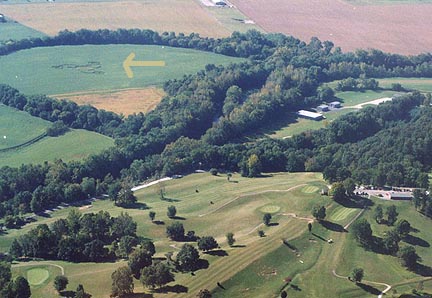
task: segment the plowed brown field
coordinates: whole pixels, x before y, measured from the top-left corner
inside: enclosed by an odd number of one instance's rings
[[[280,32],[294,36],[306,41],[315,36],[323,40],[330,40],[345,50],[353,50],[357,48],[375,48],[390,52],[405,54],[414,54],[432,51],[432,35],[430,31],[432,27],[432,4],[368,5],[362,5],[356,6],[340,0],[235,0],[231,0],[241,11],[268,32]]]

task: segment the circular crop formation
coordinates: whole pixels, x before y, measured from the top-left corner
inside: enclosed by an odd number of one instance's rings
[[[263,213],[275,213],[279,211],[280,209],[280,207],[276,205],[267,205],[262,207],[261,206],[260,211]]]
[[[313,193],[318,191],[320,189],[316,186],[310,185],[306,186],[302,189],[303,194],[304,193]]]
[[[50,275],[48,270],[44,268],[34,268],[27,270],[27,279],[30,285],[35,286],[43,284],[49,277]]]

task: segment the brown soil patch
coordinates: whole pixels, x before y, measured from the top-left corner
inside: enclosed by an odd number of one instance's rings
[[[81,94],[77,93],[73,94],[53,95],[60,99],[68,99],[82,105],[88,104],[94,106],[99,109],[110,111],[127,116],[131,114],[141,112],[145,113],[154,109],[161,100],[165,94],[163,90],[153,87],[142,89],[135,89],[105,92],[97,92]]]
[[[432,51],[432,35],[429,30],[432,26],[432,4],[369,5],[353,5],[340,0],[289,0],[285,1],[275,0],[231,0],[240,10],[268,32],[280,32],[294,36],[306,41],[315,36],[323,40],[330,40],[345,50],[353,50],[357,48],[376,48],[386,51],[404,54],[415,54],[423,52]]]
[[[55,35],[60,31],[66,29],[73,31],[84,28],[94,30],[98,29],[139,28],[156,30],[160,32],[169,31],[189,33],[196,32],[204,36],[218,37],[227,36],[231,33],[219,23],[216,18],[207,12],[204,7],[194,0],[157,0],[135,1],[102,2],[54,3],[34,3],[9,5],[5,4],[0,5],[0,11],[6,15],[25,25],[50,35]]]

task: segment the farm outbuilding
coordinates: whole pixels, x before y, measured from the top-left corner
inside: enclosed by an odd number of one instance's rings
[[[329,108],[340,108],[341,106],[341,102],[337,101],[334,101],[328,104]]]
[[[323,119],[325,117],[322,114],[314,112],[303,110],[299,110],[297,113],[297,115],[301,117],[318,121]]]
[[[329,111],[329,106],[324,104],[322,105],[320,105],[315,109],[319,112],[325,112]]]

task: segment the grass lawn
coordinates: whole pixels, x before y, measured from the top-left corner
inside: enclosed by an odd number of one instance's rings
[[[358,91],[354,91],[336,92],[335,96],[342,102],[342,105],[346,107],[353,106],[374,100],[386,97],[391,97],[399,92],[384,90],[376,90],[378,91],[371,90],[367,90],[363,92]]]
[[[15,40],[15,41],[27,38],[34,38],[46,36],[46,35],[40,32],[25,26],[14,21],[9,19],[8,22],[4,23],[0,23],[0,44],[4,43],[10,40]]]
[[[27,94],[56,94],[76,92],[106,90],[143,87],[153,85],[159,85],[170,79],[179,78],[186,74],[191,74],[203,69],[208,63],[217,65],[243,61],[243,59],[229,57],[212,53],[188,49],[154,46],[132,45],[86,45],[84,46],[67,46],[40,48],[20,51],[9,55],[0,57],[0,82],[10,85]],[[131,80],[126,76],[122,63],[131,52],[136,52],[136,60],[162,60],[166,62],[166,67],[132,67],[135,77]]]
[[[380,86],[384,88],[391,88],[391,84],[397,83],[401,84],[404,88],[417,90],[421,92],[432,92],[432,79],[430,78],[405,78],[395,77],[397,78],[392,78],[378,79]]]
[[[46,137],[39,141],[31,145],[11,151],[4,152],[0,152],[0,167],[5,166],[9,166],[16,167],[28,163],[42,163],[46,161],[53,161],[56,159],[62,159],[63,161],[67,161],[83,159],[91,154],[99,152],[114,145],[114,141],[110,138],[97,133],[84,130],[73,130],[59,137]]]
[[[34,117],[25,112],[5,106],[0,104],[0,149],[3,149],[22,144],[44,133],[51,124],[50,122],[37,117]]]

